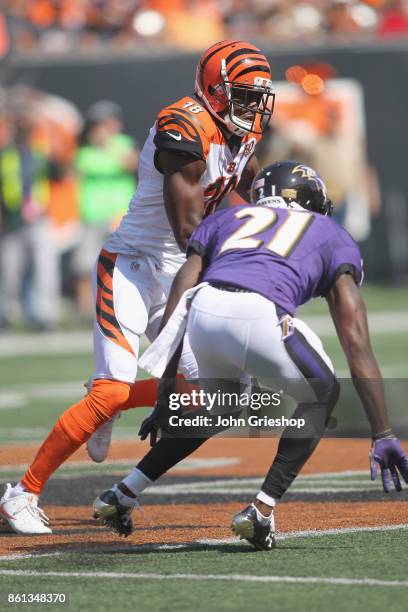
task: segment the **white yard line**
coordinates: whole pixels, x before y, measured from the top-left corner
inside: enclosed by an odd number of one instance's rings
[[[68,400],[72,401],[80,398],[85,395],[84,383],[86,377],[84,374],[84,379],[75,381],[59,381],[35,383],[28,384],[23,382],[17,385],[10,385],[2,384],[2,389],[0,392],[0,410],[9,410],[18,409],[30,405],[33,400]],[[404,378],[408,377],[408,364],[395,363],[397,364],[385,364],[380,367],[384,378]],[[340,368],[335,371],[338,377],[350,380],[350,374],[349,370]]]
[[[243,496],[253,494],[257,492],[260,487],[250,486],[238,488],[213,489],[210,487],[197,490],[192,490],[185,488],[172,488],[179,485],[168,485],[168,488],[161,487],[153,488],[144,491],[144,495],[159,495],[164,496],[187,495],[214,495]],[[289,491],[294,494],[307,494],[363,492],[375,490],[375,482],[374,487],[369,485],[351,486],[316,487],[310,486],[298,487],[293,485]],[[378,492],[381,492],[381,485],[377,483]]]
[[[386,311],[368,312],[368,316],[370,331],[374,334],[383,334],[396,333],[408,331],[408,315],[407,311],[400,311]],[[332,321],[329,315],[317,315],[303,316],[300,311],[299,317],[307,323],[317,334],[325,336],[335,336],[336,332]]]
[[[177,495],[218,495],[223,494],[233,496],[249,495],[257,491],[262,483],[263,478],[257,477],[249,478],[226,478],[207,480],[196,482],[183,482],[171,484],[155,485],[145,491],[145,495],[160,495],[173,497]],[[316,494],[327,493],[358,492],[380,489],[378,481],[373,482],[369,480],[367,471],[344,471],[342,472],[329,472],[299,476],[290,490],[294,493]],[[60,471],[58,475],[58,479],[68,479],[74,476],[85,476],[91,473],[98,474],[102,472],[117,475],[138,462],[137,458],[130,460],[113,460],[99,467],[95,466],[89,461],[77,461],[66,464]],[[241,460],[235,457],[216,457],[214,458],[187,458],[178,465],[172,468],[172,472],[186,471],[191,469],[204,470],[209,468],[230,466],[239,464]],[[25,464],[0,466],[0,483],[4,483],[12,479],[13,475],[21,472],[27,468]],[[362,479],[355,478],[362,475]]]
[[[0,337],[0,357],[6,357],[40,355],[47,355],[68,353],[79,354],[92,352],[92,331],[85,331],[54,332],[38,334],[14,334],[16,333],[5,334]]]
[[[304,538],[344,535],[365,532],[385,532],[403,530],[408,529],[408,524],[397,524],[393,525],[388,525],[360,527],[336,528],[324,530],[309,530],[285,532],[278,533],[276,537],[277,541],[295,538]],[[227,538],[205,538],[196,540],[192,542],[173,544],[144,544],[135,546],[135,551],[161,551],[165,550],[169,551],[183,549],[193,549],[202,546],[206,546],[211,547],[225,544],[230,545],[242,545],[242,541],[235,537]],[[24,553],[0,556],[0,562],[5,561],[54,556],[64,556],[78,552],[81,554],[104,553],[129,553],[129,546],[121,546],[111,547],[102,544],[96,548],[83,547],[78,551],[74,551],[70,550],[66,551],[46,552],[37,551],[27,554]]]
[[[395,525],[390,525],[361,527],[335,528],[324,530],[304,530],[285,532],[277,532],[276,538],[278,541],[295,538],[310,537],[321,537],[333,535],[337,535],[352,534],[364,532],[372,532],[395,531],[408,529],[408,524],[397,524]],[[233,537],[220,539],[201,539],[189,545],[202,545],[214,546],[222,544],[239,544],[242,542]],[[187,548],[189,544],[184,544]],[[181,545],[174,545],[179,547]]]
[[[65,332],[53,332],[38,334],[31,334],[5,333],[0,336],[0,358],[6,357],[69,354],[92,354],[93,344],[91,326],[86,331],[76,330]],[[143,350],[148,346],[149,342],[143,337],[141,341],[141,350]]]
[[[201,458],[189,457],[182,461],[174,467],[188,469],[194,468],[219,467],[219,466],[234,465],[241,463],[242,459],[238,457],[217,457]],[[66,463],[59,469],[67,470],[88,467],[92,470],[99,468],[101,470],[119,466],[130,467],[141,460],[142,457],[136,457],[132,459],[125,459],[109,460],[98,466],[90,460],[71,461]],[[226,478],[188,483],[188,485],[195,489],[205,488],[209,486],[218,487],[234,484],[245,485],[250,484],[260,484],[264,481],[262,477],[256,477],[242,478],[236,477],[231,479]],[[332,478],[343,480],[344,478],[358,476],[367,476],[368,471],[348,471],[344,472],[330,472],[302,475],[297,478],[303,481],[322,481],[323,484],[327,478],[329,483],[332,482]],[[27,464],[21,463],[19,464],[10,464],[0,466],[0,472],[19,471],[26,468]],[[358,484],[361,481],[351,481]],[[347,479],[347,483],[351,482]]]
[[[29,404],[34,400],[42,400],[79,399],[85,395],[84,381],[60,382],[61,381],[54,382],[27,384],[21,383],[18,390],[12,389],[8,389],[0,392],[0,410],[6,410],[20,408]]]
[[[49,427],[14,427],[6,428],[4,427],[0,429],[0,441],[3,445],[12,446],[18,446],[22,444],[26,445],[37,445],[37,443],[42,441],[45,436],[49,433],[51,427],[54,423],[54,421],[49,423]],[[113,439],[116,441],[120,441],[131,440],[138,443],[138,438],[134,428],[132,428],[121,426],[114,427],[114,434]],[[56,414],[57,416],[61,409],[57,409]]]
[[[336,528],[324,530],[309,530],[285,532],[278,534],[276,539],[281,540],[292,538],[305,537],[320,537],[328,535],[336,535],[351,534],[363,532],[376,532],[402,530],[408,529],[408,524],[397,524],[393,525],[370,526],[364,527],[362,526],[356,527]]]
[[[241,463],[241,459],[236,457],[221,457],[197,458],[191,457],[185,459],[171,469],[174,471],[184,471],[194,469],[204,469],[229,466]],[[104,463],[103,466],[96,466],[91,460],[85,461],[75,461],[65,464],[59,475],[65,471],[69,471],[83,468],[88,468],[95,473],[104,472],[109,472],[110,468],[116,468],[121,467],[125,468],[132,467],[140,461],[141,457],[136,457],[133,459],[125,460],[112,460]],[[16,464],[12,465],[0,466],[0,473],[19,472],[27,468],[27,464]],[[67,476],[73,476],[70,472]]]
[[[383,377],[386,378],[406,378],[408,375],[408,364],[403,364],[399,363],[395,364],[380,365],[380,369]],[[343,378],[350,379],[350,370],[346,368],[336,368],[336,374],[338,378],[345,379]]]
[[[13,427],[9,428],[3,428],[0,432],[0,439],[2,443],[14,446],[37,441],[39,439],[41,440],[45,435],[49,433],[50,427]]]
[[[11,561],[25,559],[35,558],[39,556],[44,557],[48,557],[59,556],[65,553],[59,552],[42,553],[44,552],[34,553],[17,553],[9,555],[1,556],[0,554],[0,562],[5,561]]]
[[[191,482],[157,485],[145,490],[144,494],[162,495],[215,494],[244,495],[253,492],[262,484],[263,478],[255,477],[251,478],[242,478],[206,480],[197,482]],[[369,481],[368,472],[356,472],[348,471],[337,473],[323,473],[325,474],[299,476],[292,486],[290,491],[301,493],[316,493],[349,492],[367,490],[378,488],[378,482]],[[365,475],[367,480],[356,480],[351,477],[358,475]]]
[[[177,495],[218,495],[223,494],[233,496],[247,495],[256,492],[264,479],[257,477],[249,478],[226,478],[207,480],[196,482],[183,482],[165,485],[155,485],[145,491],[145,495],[160,495],[173,497]],[[291,492],[311,494],[367,491],[379,489],[378,481],[371,482],[368,477],[368,472],[360,471],[345,471],[341,472],[310,474],[299,477],[291,488]],[[67,479],[92,474],[108,473],[113,476],[121,473],[138,462],[137,458],[130,460],[116,460],[110,461],[101,466],[95,466],[89,461],[77,461],[66,464],[60,471],[58,475],[58,479]],[[223,467],[240,464],[241,459],[233,457],[193,458],[186,459],[172,468],[172,472],[179,472],[193,469],[200,470],[217,467]],[[26,464],[0,466],[0,483],[4,483],[12,479],[13,475],[26,470]],[[359,479],[355,477],[360,476],[365,478]]]
[[[120,579],[165,580],[219,581],[235,582],[264,583],[318,584],[326,585],[349,586],[408,587],[408,581],[390,580],[381,580],[370,578],[355,579],[347,578],[308,576],[290,576],[234,574],[208,574],[176,573],[172,574],[150,573],[106,572],[101,571],[95,572],[40,571],[24,570],[0,570],[0,575],[7,576],[36,577],[41,578],[48,577]]]
[[[90,330],[80,331],[57,332],[38,334],[3,334],[0,338],[0,357],[24,356],[47,354],[92,353],[92,334]],[[369,313],[368,317],[371,333],[378,334],[400,333],[408,331],[408,317],[406,311],[394,311],[381,311]],[[300,312],[300,317],[308,323],[317,334],[328,337],[337,335],[329,315],[317,315],[303,316]],[[143,340],[143,346],[147,346],[147,341]]]

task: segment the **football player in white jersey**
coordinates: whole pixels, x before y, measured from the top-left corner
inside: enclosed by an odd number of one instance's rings
[[[202,218],[214,211],[226,194],[235,189],[247,202],[252,181],[259,169],[254,150],[272,115],[274,102],[269,63],[261,51],[253,45],[242,41],[221,41],[207,50],[198,63],[194,94],[183,98],[163,109],[150,131],[140,156],[138,188],[119,227],[104,245],[95,266],[94,279],[96,310],[94,325],[95,370],[92,385],[87,396],[64,412],[40,448],[32,464],[16,486],[8,485],[0,504],[0,512],[15,532],[28,534],[51,533],[46,517],[38,507],[38,497],[51,474],[96,432],[96,445],[89,448],[98,461],[106,456],[112,420],[121,411],[140,405],[141,383],[136,381],[140,337],[144,332],[151,341],[156,337],[174,275],[183,263],[188,239]],[[186,340],[179,368],[187,379],[196,379],[198,373],[195,359]],[[105,425],[106,432],[96,431]]]

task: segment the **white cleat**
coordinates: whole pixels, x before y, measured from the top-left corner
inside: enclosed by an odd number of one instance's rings
[[[120,416],[120,412],[108,421],[102,424],[92,435],[88,440],[86,446],[89,457],[95,462],[99,463],[104,461],[108,454],[111,442],[112,432],[114,423]]]
[[[41,508],[38,507],[38,496],[29,492],[24,492],[15,496],[11,496],[12,486],[7,483],[5,492],[0,501],[0,516],[10,527],[16,533],[22,535],[28,535],[51,534],[52,531],[48,525],[49,520]]]

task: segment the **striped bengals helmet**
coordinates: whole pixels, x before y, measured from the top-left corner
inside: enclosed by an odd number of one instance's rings
[[[270,67],[268,61],[261,51],[252,44],[241,41],[230,41],[226,40],[215,44],[206,51],[200,60],[197,67],[195,85],[195,93],[213,115],[224,124],[230,132],[240,135],[250,132],[257,133],[262,133],[268,124],[273,111],[275,95],[272,90]]]

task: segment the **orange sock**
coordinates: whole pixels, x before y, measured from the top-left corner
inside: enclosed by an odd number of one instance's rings
[[[154,378],[136,381],[130,388],[130,392],[128,400],[122,408],[122,410],[127,410],[132,408],[154,406],[157,398],[157,392],[158,380]]]
[[[60,416],[56,424],[40,448],[33,462],[21,480],[22,485],[29,491],[39,495],[52,473],[84,443],[100,425],[108,420],[121,409],[129,400],[131,386],[126,383],[110,380],[96,379],[93,384],[91,392],[79,402],[68,409]]]
[[[114,416],[118,411],[145,406],[154,406],[157,396],[157,389],[158,381],[153,378],[135,382],[133,385],[112,380],[98,379],[94,380],[91,392],[79,402],[66,410],[59,418],[56,424],[38,451],[33,462],[21,480],[22,485],[32,493],[40,494],[50,476],[105,422]],[[187,383],[179,374],[177,384],[177,392],[187,392],[191,390],[191,383]]]
[[[158,380],[154,378],[136,381],[130,388],[130,392],[128,400],[122,407],[121,410],[127,410],[139,407],[154,407],[157,397]],[[199,389],[198,385],[186,381],[182,374],[177,374],[176,391],[179,393],[188,393],[195,389]]]

